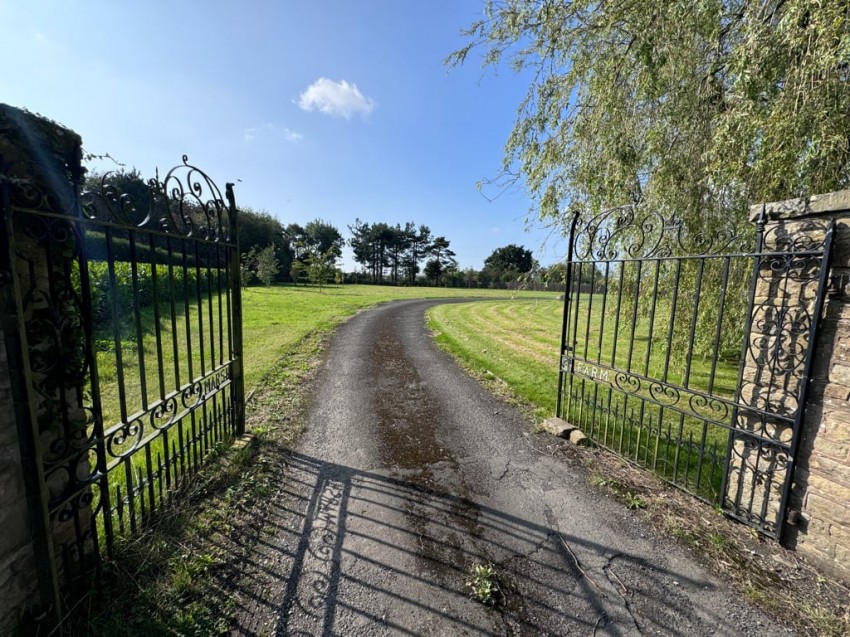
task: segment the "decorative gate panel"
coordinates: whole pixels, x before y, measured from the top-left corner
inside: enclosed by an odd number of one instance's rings
[[[80,170],[54,160],[0,161],[0,221],[3,225],[3,267],[8,269],[16,307],[20,380],[15,392],[33,431],[32,444],[21,451],[30,456],[31,481],[43,504],[45,545],[35,551],[42,560],[40,571],[52,586],[42,586],[42,600],[50,608],[49,589],[68,590],[69,583],[93,570],[119,534],[133,533],[176,494],[213,448],[241,433],[244,425],[241,347],[241,310],[235,200],[229,183],[226,201],[214,183],[184,157],[181,165],[147,183],[109,174],[80,192]],[[120,190],[121,180],[135,187],[135,196]]]
[[[599,444],[646,468],[774,538],[781,534],[790,492],[818,319],[821,314],[833,228],[825,222],[819,231],[776,225],[766,232],[763,212],[757,223],[755,237],[708,224],[697,233],[675,217],[628,206],[612,209],[584,221],[577,214],[571,226],[563,325],[557,415],[577,426]]]

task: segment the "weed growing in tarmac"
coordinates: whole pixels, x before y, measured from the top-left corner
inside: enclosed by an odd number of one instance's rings
[[[470,579],[466,582],[466,586],[470,588],[472,597],[483,604],[490,606],[495,606],[501,597],[501,591],[497,579],[496,571],[492,565],[488,564],[476,564],[472,567]]]

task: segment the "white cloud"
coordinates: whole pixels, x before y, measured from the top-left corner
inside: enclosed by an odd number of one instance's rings
[[[303,139],[303,135],[286,127],[281,128],[272,123],[267,123],[260,126],[255,126],[244,129],[243,136],[245,141],[250,141],[255,139],[259,136],[268,137],[278,134],[282,135],[285,140],[289,142],[294,142]]]
[[[305,111],[319,111],[328,115],[342,117],[349,119],[355,115],[368,116],[375,107],[375,102],[362,94],[355,84],[343,80],[336,82],[326,78],[320,78],[301,93],[297,102],[298,106]]]

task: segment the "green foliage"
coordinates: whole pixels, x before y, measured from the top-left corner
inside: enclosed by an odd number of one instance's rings
[[[516,279],[521,274],[530,272],[534,266],[534,261],[531,251],[524,248],[524,246],[518,246],[514,244],[495,249],[484,261],[484,268],[492,271],[495,277]]]
[[[348,227],[352,235],[349,243],[353,249],[355,261],[363,266],[368,272],[373,283],[384,283],[385,270],[389,269],[389,280],[394,284],[414,285],[420,269],[419,264],[431,255],[436,243],[438,250],[442,250],[444,246],[436,240],[432,240],[430,228],[423,225],[417,226],[412,222],[407,222],[403,228],[398,224],[391,226],[383,222],[371,224],[356,219],[354,224]],[[438,238],[445,242],[445,238]]]
[[[498,67],[505,61],[515,70],[528,70],[532,79],[505,147],[504,174],[509,181],[523,180],[539,207],[541,216],[560,220],[566,204],[580,203],[596,210],[627,202],[642,201],[654,209],[678,212],[692,228],[743,220],[748,204],[844,188],[850,185],[850,82],[850,15],[847,1],[775,0],[753,3],[740,0],[688,0],[619,2],[524,0],[487,0],[484,17],[465,31],[469,43],[446,58],[449,65],[463,64],[474,50],[481,50],[483,66]]]
[[[249,208],[241,208],[238,214],[238,228],[240,251],[243,264],[247,258],[249,264],[248,269],[256,274],[258,265],[257,259],[261,246],[274,246],[274,255],[280,266],[276,280],[286,280],[294,254],[284,235],[284,227],[279,221],[268,213],[263,211],[259,212]],[[252,277],[248,276],[248,283],[243,277],[243,285],[247,285]],[[280,273],[284,274],[281,279]]]
[[[273,245],[270,245],[257,252],[257,267],[256,276],[264,285],[269,286],[275,279],[279,271],[279,262],[275,255],[275,249]]]
[[[249,254],[243,254],[240,263],[240,280],[242,288],[248,287],[255,277],[255,264],[252,264],[251,259]]]
[[[96,326],[107,326],[114,315],[118,317],[125,316],[133,311],[134,304],[138,304],[140,308],[147,308],[153,304],[154,296],[162,303],[166,303],[173,299],[181,302],[186,298],[193,298],[196,294],[198,282],[198,270],[194,268],[172,268],[175,277],[170,279],[168,266],[143,263],[136,264],[135,285],[132,264],[125,262],[114,262],[111,276],[107,262],[91,261],[88,266],[92,312]],[[114,286],[110,280],[114,276]],[[207,283],[202,283],[204,291]]]
[[[494,606],[497,602],[501,593],[498,583],[496,572],[493,566],[489,564],[476,564],[472,566],[470,578],[465,584],[471,591],[472,596],[478,601],[486,605]]]
[[[323,285],[330,282],[334,277],[336,271],[334,266],[337,256],[337,251],[333,245],[324,252],[320,252],[320,247],[318,244],[311,247],[306,254],[305,261],[309,281],[315,285],[319,285],[320,292]]]

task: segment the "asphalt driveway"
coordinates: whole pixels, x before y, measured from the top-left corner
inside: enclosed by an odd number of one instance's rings
[[[570,458],[548,454],[544,436],[532,434],[527,419],[466,376],[449,357],[434,347],[422,315],[435,301],[408,301],[389,304],[356,316],[337,332],[315,387],[309,430],[289,459],[283,489],[272,503],[276,524],[261,544],[252,600],[235,633],[260,635],[790,635],[735,595],[724,583],[711,577],[668,538],[655,537],[636,513],[588,486],[584,469]],[[495,609],[472,599],[467,582],[475,564],[493,566],[501,593]]]

